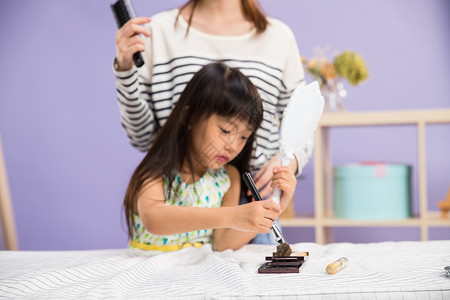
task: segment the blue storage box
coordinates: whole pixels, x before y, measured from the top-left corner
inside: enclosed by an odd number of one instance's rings
[[[350,164],[334,168],[334,203],[335,217],[340,218],[359,220],[393,220],[406,219],[411,217],[411,167],[406,165],[396,164],[374,164]]]

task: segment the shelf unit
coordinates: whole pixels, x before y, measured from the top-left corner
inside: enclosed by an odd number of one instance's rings
[[[3,241],[5,250],[18,250],[18,242],[15,225],[12,205],[11,200],[5,161],[4,159],[1,138],[0,136],[0,214],[1,228],[3,237]]]
[[[433,110],[390,111],[368,112],[332,112],[324,113],[318,125],[315,135],[314,166],[314,215],[296,215],[291,218],[280,218],[280,224],[284,227],[315,227],[315,239],[317,243],[322,244],[332,242],[332,228],[337,227],[419,227],[422,241],[428,240],[428,227],[450,227],[450,219],[441,219],[438,211],[428,211],[426,167],[426,124],[441,124],[450,123],[450,109]],[[415,125],[417,129],[418,177],[419,216],[405,220],[393,221],[360,221],[334,218],[332,210],[332,197],[333,169],[331,161],[331,146],[329,140],[329,128],[334,127],[377,126],[389,126],[392,125]]]

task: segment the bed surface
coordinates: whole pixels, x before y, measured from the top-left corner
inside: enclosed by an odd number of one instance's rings
[[[128,249],[81,251],[0,251],[0,297],[37,298],[153,298],[247,298],[278,298],[294,299],[304,296],[309,299],[450,299],[450,278],[445,277],[444,267],[450,265],[450,241],[429,241],[425,242],[390,242],[361,244],[341,243],[322,245],[311,243],[300,243],[291,245],[294,251],[309,251],[310,257],[297,274],[258,274],[257,270],[275,250],[275,246],[261,245],[247,245],[237,251],[213,252],[210,245],[204,245],[201,249],[189,248],[174,252],[145,251]],[[349,259],[349,266],[334,275],[329,275],[324,271],[328,264],[343,256]]]

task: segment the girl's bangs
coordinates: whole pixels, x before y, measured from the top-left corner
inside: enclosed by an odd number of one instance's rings
[[[221,98],[221,101],[217,101],[214,109],[214,113],[220,116],[232,119],[237,119],[248,124],[249,128],[252,132],[256,131],[262,121],[262,106],[260,98],[256,91],[255,92],[256,94],[251,93],[236,95],[228,92],[224,92]]]

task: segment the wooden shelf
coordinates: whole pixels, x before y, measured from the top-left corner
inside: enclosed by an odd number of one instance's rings
[[[425,222],[430,226],[435,227],[450,227],[450,217],[446,219],[443,219],[439,216],[441,216],[441,212],[437,211],[431,211],[433,212],[428,212],[426,218]]]
[[[314,192],[315,196],[314,203],[314,217],[310,216],[303,217],[297,215],[291,219],[280,219],[280,224],[285,227],[315,227],[316,243],[323,244],[332,242],[332,236],[331,231],[333,227],[420,227],[421,240],[428,240],[428,228],[433,227],[450,227],[450,219],[440,219],[440,212],[428,212],[426,169],[426,149],[425,128],[427,124],[450,123],[450,109],[437,109],[431,110],[391,111],[367,112],[332,112],[324,113],[318,125],[315,135],[314,176]],[[417,129],[417,161],[418,181],[419,217],[395,221],[360,221],[334,218],[326,213],[332,209],[332,182],[333,172],[330,151],[331,147],[329,139],[329,128],[333,127],[356,126],[389,126],[391,125],[414,125]]]
[[[325,227],[420,227],[423,222],[427,224],[430,227],[450,227],[450,219],[442,219],[441,220],[437,213],[436,216],[428,216],[425,221],[423,221],[418,217],[401,220],[355,220],[326,217],[322,219],[321,224]],[[314,227],[318,225],[318,221],[312,216],[301,217],[296,215],[294,218],[284,219],[280,219],[280,224],[284,227]]]
[[[2,142],[0,136],[0,215],[1,227],[4,245],[6,250],[18,250],[18,241],[15,224],[13,210],[10,193],[7,174],[6,169],[6,165],[3,154]]]
[[[401,220],[354,220],[334,218],[324,218],[323,221],[324,226],[341,227],[356,227],[354,226],[363,227],[417,227],[421,225],[419,218],[413,218]]]
[[[311,214],[309,215],[304,215],[296,214],[294,218],[280,218],[279,221],[281,226],[284,227],[312,227],[316,226],[316,221],[314,217],[315,216]]]
[[[354,226],[363,227],[417,227],[421,225],[420,218],[413,218],[402,220],[357,220],[343,219],[327,217],[328,218],[323,218],[320,222],[322,226],[327,227],[356,227]],[[314,227],[320,224],[314,217],[302,218],[296,217],[291,219],[280,219],[280,224],[284,227]],[[450,226],[450,223],[447,224]]]
[[[372,112],[360,112],[356,113],[350,112],[334,112],[324,113],[320,121],[320,125],[323,127],[351,126],[386,125],[400,125],[415,124],[423,122],[430,124],[435,123],[446,123],[450,122],[450,109],[442,109],[440,110],[428,110],[406,111],[394,111]]]

